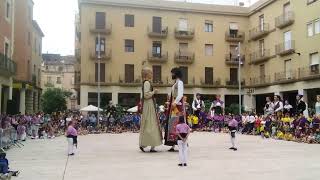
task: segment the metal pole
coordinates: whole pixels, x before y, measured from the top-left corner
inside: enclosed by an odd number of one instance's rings
[[[98,109],[97,113],[98,111],[97,116],[98,116],[97,119],[97,125],[99,125],[100,117],[100,79],[101,81],[100,72],[100,67],[101,51],[101,40],[100,33],[98,33],[98,55],[97,59],[98,63],[98,90],[97,88],[98,94]]]
[[[241,62],[242,64],[241,59],[240,51],[241,45],[241,44],[239,41],[238,48],[238,76],[239,92],[239,114],[240,116],[242,114],[241,110],[242,112],[241,108],[242,110],[241,94]]]

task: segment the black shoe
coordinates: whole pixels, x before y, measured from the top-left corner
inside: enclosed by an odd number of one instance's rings
[[[174,148],[172,148],[167,151],[171,152],[175,152]]]
[[[70,156],[74,156],[76,154],[73,153],[71,154],[68,155]]]
[[[185,163],[182,165],[187,166],[187,164]]]
[[[237,148],[233,148],[234,151],[237,151]]]
[[[184,165],[182,164],[178,164],[178,166],[182,167]]]
[[[228,149],[232,150],[235,150],[235,147],[231,147]]]
[[[139,148],[142,152],[146,152],[145,151],[143,147],[139,147]]]
[[[156,153],[158,151],[154,150],[150,150],[150,153]]]

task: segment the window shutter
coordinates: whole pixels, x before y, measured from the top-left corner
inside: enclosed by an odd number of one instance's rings
[[[315,65],[319,65],[320,63],[319,53],[315,53],[310,55],[311,63],[310,65],[312,66]]]

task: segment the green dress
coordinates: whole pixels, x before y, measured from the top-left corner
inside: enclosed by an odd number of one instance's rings
[[[154,96],[153,89],[150,82],[146,80],[143,84],[143,94],[143,105],[141,123],[140,128],[140,132],[139,143],[140,147],[153,146],[158,146],[162,144],[162,134],[160,126],[160,123],[156,113],[155,104],[153,97]]]

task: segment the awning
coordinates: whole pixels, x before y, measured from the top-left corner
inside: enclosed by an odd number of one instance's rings
[[[230,30],[238,30],[238,24],[236,23],[230,23]]]

